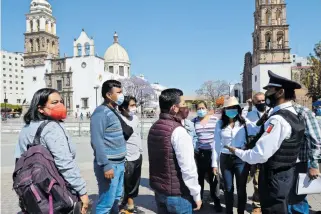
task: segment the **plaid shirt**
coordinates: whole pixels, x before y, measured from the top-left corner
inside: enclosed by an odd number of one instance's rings
[[[304,145],[303,143],[300,149],[299,158],[300,162],[310,162],[310,165],[314,168],[318,168],[318,162],[321,158],[321,130],[319,126],[318,122],[315,116],[313,116],[312,111],[309,109],[305,107],[298,104],[294,104],[293,106],[298,114],[301,114],[304,118],[306,127],[305,132],[305,136]]]

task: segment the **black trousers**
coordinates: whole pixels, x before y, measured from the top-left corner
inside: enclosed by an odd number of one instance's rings
[[[201,196],[203,199],[204,185],[205,175],[208,174],[209,183],[210,187],[210,192],[211,196],[214,201],[215,204],[220,204],[220,200],[219,198],[220,194],[219,183],[219,176],[215,176],[213,172],[212,165],[212,151],[210,150],[199,150],[198,154],[196,156],[196,160],[198,171],[198,178],[199,184],[201,187]]]
[[[134,161],[126,161],[125,164],[124,183],[124,192],[123,203],[127,203],[128,198],[134,198],[138,196],[139,189],[141,177],[142,159],[142,155],[140,155],[139,159],[138,159]]]
[[[293,184],[294,170],[296,169],[293,167],[284,169],[274,170],[269,169],[264,163],[261,167],[259,175],[259,193],[261,208],[263,214],[284,214],[288,213],[288,204],[289,194]]]

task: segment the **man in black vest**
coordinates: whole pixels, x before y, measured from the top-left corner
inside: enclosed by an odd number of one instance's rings
[[[248,150],[244,150],[228,147],[229,150],[244,161],[253,164],[262,163],[259,176],[259,191],[262,214],[272,213],[274,214],[278,213],[283,214],[288,213],[288,198],[290,190],[294,181],[294,167],[297,160],[301,145],[304,138],[305,125],[302,117],[298,115],[292,105],[291,101],[295,99],[295,90],[302,87],[297,83],[277,75],[270,71],[268,71],[270,79],[269,83],[266,87],[265,100],[266,104],[273,109],[264,125],[264,132],[257,142],[255,148]]]
[[[159,101],[161,112],[159,119],[151,128],[148,137],[148,145],[150,181],[150,186],[155,192],[155,197],[157,205],[157,214],[164,214],[168,213],[177,214],[192,214],[193,210],[192,205],[194,201],[196,205],[195,210],[199,210],[202,204],[200,192],[201,188],[198,182],[197,168],[194,159],[194,150],[191,136],[190,136],[182,125],[182,119],[186,117],[187,107],[183,97],[183,92],[178,89],[166,89],[160,94]]]

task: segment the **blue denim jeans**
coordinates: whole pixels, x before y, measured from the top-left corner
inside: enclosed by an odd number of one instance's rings
[[[189,199],[184,198],[179,196],[168,196],[155,192],[155,198],[157,206],[157,213],[160,214],[191,214],[193,213],[192,202],[192,197]]]
[[[118,214],[119,210],[118,204],[123,193],[124,173],[124,163],[114,164],[113,165],[114,174],[114,178],[110,180],[106,179],[104,176],[104,172],[102,167],[98,166],[96,162],[94,162],[94,170],[95,174],[98,184],[99,193],[98,200],[96,207],[96,214]]]
[[[289,194],[289,198],[288,213],[291,214],[302,214],[309,213],[309,206],[308,202],[306,198],[307,195],[297,195],[296,192],[296,185],[299,173],[307,173],[308,169],[308,164],[305,162],[299,162],[301,163],[296,163],[295,167],[294,178],[293,177],[294,180],[292,188]]]
[[[237,191],[238,203],[237,207],[238,209],[238,213],[244,213],[247,199],[247,194],[246,189],[247,179],[249,172],[249,165],[242,161],[241,159],[234,155],[222,154],[220,156],[220,166],[224,183],[225,188],[224,189],[224,193],[226,208],[226,213],[233,213],[234,190],[234,176],[235,174]]]

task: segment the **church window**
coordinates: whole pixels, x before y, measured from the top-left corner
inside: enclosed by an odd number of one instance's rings
[[[40,51],[40,43],[39,39],[36,39],[36,51]]]
[[[36,22],[37,26],[35,27],[37,27],[37,31],[40,31],[40,20],[37,20]]]
[[[45,31],[48,32],[48,28],[49,24],[48,21],[46,21],[45,26]]]
[[[30,52],[33,52],[34,51],[33,42],[31,38],[29,42]]]
[[[58,91],[62,91],[62,81],[61,80],[57,80],[57,89]]]
[[[271,34],[269,33],[268,32],[265,36],[266,46],[265,44],[265,49],[271,49],[272,48],[271,45]]]
[[[51,50],[50,46],[50,42],[48,38],[47,41],[47,51],[49,54]]]
[[[82,108],[88,108],[88,98],[81,98],[82,102]]]
[[[128,67],[128,77],[130,77],[130,67]]]
[[[283,48],[284,41],[284,37],[283,32],[281,32],[281,31],[277,33],[277,44],[278,48]]]
[[[33,32],[33,20],[30,20],[30,31]]]
[[[257,82],[257,75],[255,75],[255,82]]]
[[[54,23],[51,23],[51,33],[54,33]]]
[[[88,56],[90,55],[90,46],[88,42],[86,43],[85,44],[85,55]]]
[[[281,25],[282,23],[281,15],[282,16],[281,10],[277,10],[276,15],[276,17],[277,25]]]
[[[267,4],[271,4],[271,0],[266,0],[265,3]]]
[[[80,43],[78,43],[77,46],[77,56],[82,56],[82,47]]]
[[[110,73],[114,73],[113,66],[109,66],[109,68],[108,68]]]
[[[119,66],[119,74],[120,76],[124,76],[124,66]]]
[[[53,40],[52,45],[52,53],[55,54],[56,53],[55,50],[55,42]]]
[[[265,19],[266,18],[265,22],[266,20],[266,25],[271,25],[272,23],[272,18],[271,11],[269,10],[267,10],[265,15],[266,15]]]
[[[33,80],[33,81],[37,81],[37,79],[34,75]]]

